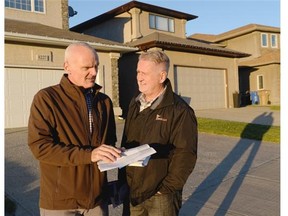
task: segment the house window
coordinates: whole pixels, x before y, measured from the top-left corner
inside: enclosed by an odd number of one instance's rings
[[[174,19],[169,18],[165,17],[158,16],[150,14],[149,17],[149,26],[151,29],[155,29],[163,31],[174,32]]]
[[[257,79],[258,90],[262,90],[264,87],[263,75],[259,75],[258,74]]]
[[[277,42],[277,35],[275,34],[271,34],[271,47],[273,48],[277,48],[278,47]]]
[[[268,47],[268,35],[266,33],[262,33],[261,36],[261,43],[262,47]]]
[[[5,7],[9,8],[13,8],[21,10],[36,12],[44,12],[44,0],[5,0]]]

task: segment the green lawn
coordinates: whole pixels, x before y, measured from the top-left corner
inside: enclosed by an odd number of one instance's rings
[[[239,137],[250,139],[261,140],[265,141],[270,142],[280,143],[280,126],[269,126],[256,124],[237,122],[221,120],[202,118],[197,118],[198,120],[198,128],[199,132],[210,133],[214,134],[230,136]]]

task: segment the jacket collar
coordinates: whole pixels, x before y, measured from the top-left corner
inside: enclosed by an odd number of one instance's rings
[[[80,93],[85,94],[87,91],[87,89],[78,86],[72,83],[68,78],[68,74],[64,74],[61,79],[60,84],[65,90],[68,94],[72,95],[79,96]],[[90,89],[89,90],[94,95],[98,93],[102,87],[99,85],[95,83],[93,87]]]
[[[166,89],[163,95],[162,95],[157,99],[156,99],[150,107],[150,109],[153,109],[160,108],[174,104],[174,100],[173,93],[174,95],[172,88],[170,80],[167,78],[164,82],[165,87],[166,85]],[[138,102],[141,93],[135,98],[135,102]]]

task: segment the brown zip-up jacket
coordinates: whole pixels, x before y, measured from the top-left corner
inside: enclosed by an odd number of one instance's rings
[[[41,172],[40,179],[40,207],[53,210],[83,208],[88,209],[93,208],[98,205],[101,201],[103,193],[103,186],[106,180],[106,173],[101,173],[98,168],[96,163],[91,163],[91,150],[102,144],[115,145],[116,141],[116,129],[112,103],[109,97],[99,91],[101,87],[96,84],[93,89],[95,94],[93,98],[93,132],[90,136],[89,127],[88,112],[84,93],[82,89],[72,84],[68,79],[65,73],[60,82],[60,84],[40,90],[35,96],[31,108],[28,129],[28,144],[32,152],[39,162]]]
[[[162,193],[173,193],[182,190],[187,179],[195,167],[197,156],[197,145],[198,141],[197,120],[193,110],[184,100],[173,92],[169,79],[166,79],[166,92],[161,96],[149,107],[140,112],[140,103],[137,97],[132,99],[125,124],[122,142],[122,146],[126,148],[134,147],[139,145],[148,144],[155,149],[157,153],[151,156],[147,166],[143,167],[133,167],[129,166],[119,170],[119,178],[122,180],[126,170],[126,179],[130,189],[130,200],[133,205],[141,203],[155,194],[159,191]]]

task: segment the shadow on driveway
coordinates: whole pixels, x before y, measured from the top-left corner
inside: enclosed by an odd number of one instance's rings
[[[38,206],[39,200],[39,172],[38,163],[33,157],[27,144],[27,129],[23,130],[8,132],[5,131],[5,194],[11,201],[15,202],[16,206],[16,211],[14,214],[12,213],[9,215],[17,215],[38,216],[39,214]],[[5,204],[5,210],[8,210],[7,206]]]
[[[235,178],[234,181],[222,198],[220,197],[222,201],[218,207],[214,215],[217,216],[221,216],[226,215],[236,195],[242,184],[244,179],[248,172],[251,167],[252,163],[256,156],[261,144],[262,139],[258,140],[254,140],[240,139],[236,145],[216,167],[199,185],[186,202],[183,204],[182,209],[189,213],[189,215],[197,215],[205,205],[211,197],[227,176],[233,167],[244,155],[248,153],[248,156],[244,164]],[[265,122],[269,122],[272,126],[273,120],[271,113],[263,113],[257,117],[250,123],[248,123],[244,130],[243,130],[241,134],[241,138],[245,138],[247,133],[253,133],[253,127],[255,126],[255,122],[257,122],[261,119],[266,118]],[[268,131],[271,126],[267,126],[261,131],[260,138]],[[188,212],[186,208],[190,208]]]

